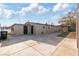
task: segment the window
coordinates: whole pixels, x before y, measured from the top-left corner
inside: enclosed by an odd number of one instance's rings
[[[44,32],[41,32],[41,34],[44,34]]]
[[[50,29],[49,25],[48,28],[49,29]]]
[[[46,26],[43,26],[43,30],[45,27]]]

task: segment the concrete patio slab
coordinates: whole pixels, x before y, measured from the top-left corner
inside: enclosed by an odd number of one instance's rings
[[[28,46],[22,42],[23,43],[19,43],[8,46],[2,47],[0,47],[0,55],[10,55],[15,53],[25,48],[30,47]]]
[[[66,39],[66,40],[62,45],[62,46],[75,50],[77,50],[77,39]]]
[[[76,56],[77,55],[76,51],[73,50],[69,48],[65,47],[61,46],[63,47],[59,47],[58,51],[57,51],[52,55],[55,56]]]
[[[42,54],[41,54],[34,49],[30,47],[31,48],[27,48],[26,50],[26,48],[23,50],[19,52],[12,55],[10,56],[42,56]]]
[[[8,39],[0,42],[0,55],[5,56],[3,55],[7,56],[5,55],[10,56],[10,55],[13,56],[60,56],[61,54],[61,56],[65,55],[63,56],[68,55],[66,56],[73,55],[77,55],[77,44],[76,46],[77,42],[76,39],[70,39],[61,37],[57,37],[57,34],[59,33],[53,33],[53,34],[39,35],[27,35],[13,36],[8,37]]]
[[[33,46],[31,46],[42,54],[45,55],[49,55],[55,50],[56,46],[51,45],[43,43],[40,43],[40,44]]]
[[[25,41],[24,43],[29,46],[31,47],[32,46],[39,44],[39,42],[32,40],[27,40],[29,41]]]
[[[75,39],[71,39],[65,38],[64,41],[59,44],[57,48],[52,54],[52,56],[77,56],[78,55],[77,46],[77,40]]]

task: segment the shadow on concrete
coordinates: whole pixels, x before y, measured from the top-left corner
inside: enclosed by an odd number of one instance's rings
[[[57,35],[59,37],[68,37],[66,36],[70,33],[68,32],[64,32]]]
[[[58,44],[60,44],[58,43],[62,41],[64,37],[60,37],[56,36],[60,33],[52,33],[54,34],[49,34],[37,35],[25,35],[13,36],[8,36],[8,39],[0,42],[1,43],[1,47],[3,47],[15,44],[26,41],[30,40],[34,40],[35,41],[44,43],[49,44],[56,46]]]

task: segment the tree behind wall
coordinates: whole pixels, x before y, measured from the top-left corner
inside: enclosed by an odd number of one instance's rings
[[[61,22],[59,23],[63,24],[68,27],[68,31],[76,31],[76,19],[74,17],[74,13],[70,12],[68,14],[61,18],[63,19],[59,21]]]
[[[69,19],[65,21],[66,26],[67,26],[69,31],[75,31],[76,29],[76,23],[73,19]]]

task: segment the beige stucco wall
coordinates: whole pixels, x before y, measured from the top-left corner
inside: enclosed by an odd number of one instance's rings
[[[31,34],[31,26],[33,26],[33,34],[41,34],[41,32],[43,32],[42,26],[43,27],[42,25],[41,25],[29,23],[29,25],[27,22],[26,26],[28,26],[28,34]]]
[[[43,34],[52,33],[53,31],[54,26],[53,28],[53,26],[43,25],[35,25],[35,29],[36,29],[35,33],[38,34]],[[46,28],[43,28],[44,27]],[[49,29],[49,27],[50,27],[50,28]]]
[[[46,28],[46,33],[52,33],[54,31],[54,27],[52,26],[47,25]]]
[[[12,33],[17,35],[20,34],[24,34],[24,27],[23,29],[24,25],[26,25],[28,29],[28,34],[31,34],[31,26],[33,26],[33,34],[45,34],[52,33],[56,31],[59,31],[60,29],[60,27],[51,26],[46,24],[42,24],[30,23],[31,22],[27,23],[23,25],[15,25],[13,26],[14,30]]]
[[[33,29],[34,34],[42,34],[51,33],[55,30],[52,29],[55,27],[51,26],[50,25],[50,29],[48,28],[49,26],[44,24],[40,24],[32,23],[27,23],[24,25],[28,26],[28,34],[31,34],[31,26],[35,27],[33,28],[34,30]],[[44,27],[46,28],[43,28]]]
[[[12,34],[19,35],[19,34],[23,34],[23,25],[15,25],[13,26],[14,30],[13,29]]]
[[[61,27],[57,26],[54,26],[53,30],[55,31],[53,32],[59,32],[60,29],[61,31]]]
[[[43,29],[43,25],[34,25],[35,27],[35,31],[36,29],[35,34],[44,34],[46,32],[44,30],[46,29]]]
[[[28,32],[26,33],[31,34],[31,26],[29,25],[26,27],[28,28]]]

